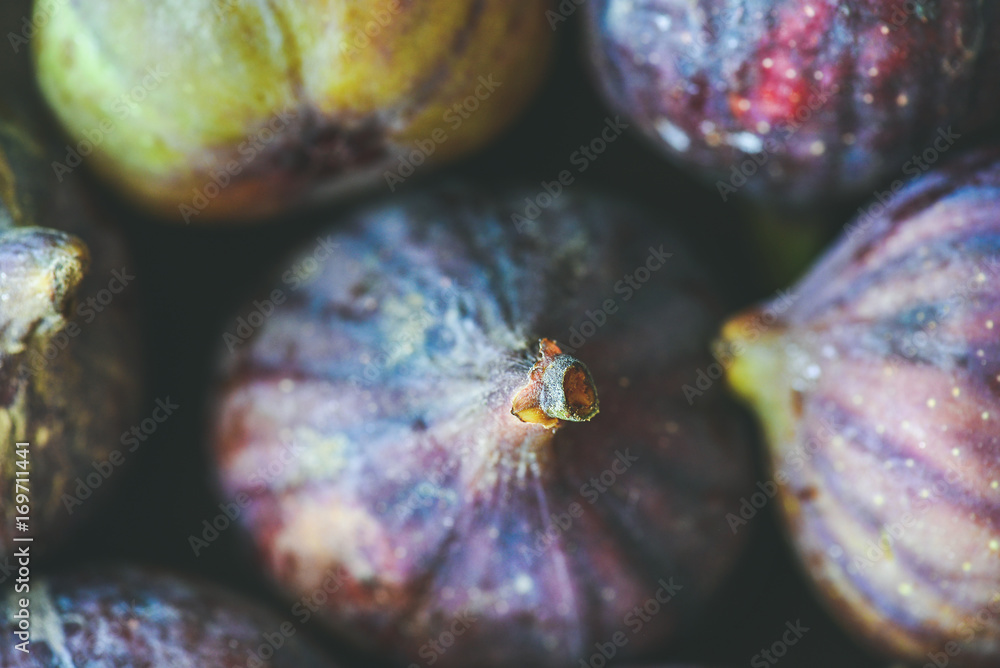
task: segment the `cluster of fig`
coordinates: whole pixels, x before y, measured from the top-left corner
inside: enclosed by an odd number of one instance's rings
[[[640,660],[665,653],[707,611],[742,557],[748,534],[725,519],[758,488],[773,493],[792,548],[833,617],[880,654],[907,662],[989,667],[1000,655],[1000,148],[961,149],[995,122],[1000,106],[1000,6],[986,0],[591,0],[580,14],[590,68],[608,103],[678,164],[704,176],[725,201],[739,193],[782,205],[825,207],[874,189],[879,200],[781,297],[729,319],[717,283],[667,227],[673,220],[612,194],[564,188],[530,219],[515,215],[530,192],[447,182],[352,209],[323,232],[324,257],[305,249],[262,278],[279,282],[287,267],[310,267],[221,351],[214,374],[208,443],[221,497],[240,500],[239,523],[259,569],[286,600],[307,601],[321,628],[365,653],[400,665],[565,667]],[[76,180],[83,162],[128,198],[161,217],[187,223],[272,217],[381,185],[391,193],[424,168],[468,155],[499,136],[542,85],[553,44],[552,2],[492,0],[176,0],[170,3],[93,0],[86,3],[37,3],[31,28],[38,89],[71,142],[59,154],[33,125],[28,105],[0,102],[0,556],[14,545],[16,442],[32,443],[35,516],[40,549],[55,543],[82,502],[73,491],[135,421],[141,388],[132,299],[124,288],[92,319],[83,305],[130,265],[122,243]],[[295,625],[215,587],[153,571],[125,567],[49,576],[33,583],[37,653],[22,653],[14,639],[27,640],[27,606],[14,596],[0,602],[2,665],[331,666]],[[759,417],[768,454],[767,479],[755,478],[752,425],[725,391],[689,390],[709,368]],[[0,65],[0,83],[28,94],[25,84]],[[615,288],[639,266],[647,278],[622,292]]]
[[[945,132],[952,140],[978,132],[994,122],[1000,101],[1000,83],[994,73],[1000,58],[1000,5],[971,0],[756,0],[669,2],[658,0],[596,0],[586,5],[586,26],[591,64],[598,84],[610,104],[629,116],[648,138],[675,161],[705,176],[725,201],[740,192],[765,201],[804,206],[867,193],[911,169],[917,175],[931,168],[920,156]]]

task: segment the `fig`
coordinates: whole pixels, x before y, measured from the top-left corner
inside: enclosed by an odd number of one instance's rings
[[[721,305],[697,263],[643,209],[606,196],[563,193],[535,221],[503,222],[522,206],[526,191],[476,191],[454,184],[354,213],[287,266],[313,268],[306,280],[287,270],[274,307],[249,339],[229,339],[220,369],[212,435],[222,495],[243,507],[240,516],[264,568],[279,587],[345,637],[409,663],[449,666],[574,666],[621,633],[620,657],[639,655],[668,641],[681,623],[695,617],[724,579],[745,541],[722,521],[724,507],[737,501],[753,479],[746,423],[721,392],[692,408],[674,381],[708,360],[708,342]],[[333,249],[322,263],[314,260],[320,244]],[[321,601],[308,594],[325,586]]]
[[[335,664],[308,641],[292,621],[280,618],[262,607],[216,586],[149,568],[129,566],[116,569],[91,567],[65,574],[40,577],[25,594],[8,593],[0,603],[0,624],[4,632],[0,647],[0,661],[9,668],[41,668],[51,666],[105,666],[110,667],[169,666],[173,668],[329,668]]]
[[[1000,223],[1000,150],[980,149],[907,185],[886,207],[876,202],[778,305],[748,311],[726,323],[716,355],[725,362],[731,386],[755,408],[766,434],[782,513],[799,557],[836,617],[879,650],[918,664],[937,658],[953,665],[996,665],[1000,657],[1000,419]]]
[[[176,221],[257,218],[380,183],[394,190],[424,164],[439,163],[472,152],[495,136],[525,105],[544,78],[553,40],[545,15],[547,0],[512,3],[501,0],[325,0],[264,2],[260,0],[176,0],[165,5],[134,0],[100,0],[36,8],[47,13],[33,42],[40,86],[70,138],[62,165],[89,163],[134,200]]]
[[[670,2],[665,0],[596,0],[585,5],[590,59],[599,85],[609,103],[632,118],[638,128],[675,161],[703,175],[725,200],[737,193],[798,208],[869,192],[891,176],[922,173],[959,139],[994,122],[1000,102],[1000,84],[992,73],[1000,63],[1000,6],[976,0],[840,0],[755,0]]]
[[[121,433],[137,421],[142,393],[138,327],[133,282],[135,270],[120,233],[110,227],[74,175],[57,182],[49,166],[51,155],[43,137],[29,121],[29,105],[15,107],[0,102],[0,515],[0,554],[6,567],[12,563],[9,555],[15,546],[29,546],[33,555],[53,547],[113,486],[105,481],[126,456],[117,447]],[[15,535],[35,540],[14,542]]]

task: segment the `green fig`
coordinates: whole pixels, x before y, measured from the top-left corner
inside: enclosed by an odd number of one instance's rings
[[[40,87],[70,137],[63,166],[86,161],[134,200],[170,218],[186,222],[260,217],[378,183],[393,190],[423,166],[455,158],[482,146],[513,118],[537,89],[546,70],[553,35],[545,19],[547,0],[512,3],[502,0],[322,0],[265,2],[258,0],[174,0],[152,3],[136,0],[94,0],[86,3],[64,2],[51,8],[34,41]]]

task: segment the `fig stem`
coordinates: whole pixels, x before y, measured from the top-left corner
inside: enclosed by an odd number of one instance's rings
[[[599,411],[597,392],[589,370],[583,362],[565,353],[555,341],[543,338],[539,342],[539,357],[530,370],[527,382],[515,392],[512,402],[511,413],[523,422],[540,424],[546,428],[555,429],[565,421],[579,422],[590,421]]]
[[[763,416],[762,424],[770,443],[780,445],[794,442],[796,421],[800,415],[796,405],[796,395],[789,382],[793,374],[787,363],[788,355],[783,327],[777,324],[763,331],[759,328],[761,313],[760,309],[750,309],[730,319],[723,327],[719,338],[714,344],[717,355],[727,357],[732,360],[726,372],[726,379],[732,392],[753,408],[758,415]]]

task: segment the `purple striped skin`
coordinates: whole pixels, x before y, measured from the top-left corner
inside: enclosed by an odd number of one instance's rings
[[[8,668],[48,668],[52,666],[211,668],[334,668],[338,665],[309,643],[302,632],[285,617],[278,616],[252,602],[212,585],[147,568],[120,566],[116,568],[94,568],[32,580],[30,595],[31,635],[28,654],[15,648],[17,621],[9,616],[19,612],[16,596],[10,595],[0,602],[0,664]],[[264,635],[273,639],[269,645]]]
[[[794,305],[756,335],[751,325],[764,312],[752,311],[727,323],[719,352],[734,355],[728,371],[730,383],[756,408],[769,440],[774,474],[788,528],[800,557],[825,598],[842,621],[884,653],[921,663],[941,654],[953,665],[998,665],[1000,651],[1000,150],[972,153],[904,188],[882,214],[851,224],[846,235],[793,290]]]
[[[586,5],[589,51],[598,83],[609,103],[629,118],[673,160],[702,174],[726,200],[737,193],[798,205],[842,199],[844,195],[861,194],[898,175],[911,158],[933,145],[939,129],[952,125],[962,137],[994,122],[1000,102],[1000,80],[994,74],[1000,62],[1000,6],[982,0],[699,0],[595,0]]]
[[[318,590],[331,577],[322,615],[336,631],[409,664],[429,661],[427,643],[454,628],[462,630],[448,651],[434,657],[436,666],[572,666],[620,631],[629,637],[619,656],[636,655],[667,642],[681,622],[693,619],[730,569],[745,540],[723,522],[724,509],[746,493],[751,478],[746,425],[722,392],[691,409],[679,389],[708,360],[707,346],[720,306],[689,256],[641,210],[597,197],[565,193],[520,233],[508,222],[527,192],[494,198],[452,188],[356,214],[330,237],[340,245],[308,285],[292,293],[234,358],[227,355],[213,432],[224,497],[250,496],[243,520],[269,573],[295,600]],[[616,301],[616,311],[572,353],[588,365],[597,386],[601,412],[589,422],[565,424],[555,432],[510,415],[513,392],[526,381],[541,336],[551,336],[566,348],[574,344],[570,331],[608,300]],[[628,300],[613,288],[661,246],[670,256]],[[646,604],[671,579],[682,588],[637,630],[626,621],[634,606]],[[278,460],[283,440],[299,449],[279,473],[254,481],[254,471]],[[603,493],[588,481],[619,469]],[[627,468],[616,452],[635,459]]]

